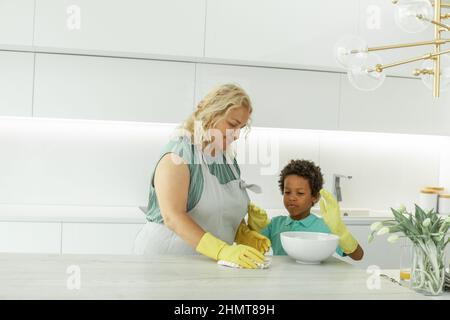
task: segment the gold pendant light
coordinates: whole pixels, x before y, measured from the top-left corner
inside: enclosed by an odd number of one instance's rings
[[[391,0],[396,7],[396,23],[406,32],[421,32],[430,26],[434,26],[434,40],[374,47],[368,47],[364,40],[353,36],[341,39],[335,46],[335,55],[339,64],[347,69],[348,78],[352,85],[361,90],[369,91],[377,89],[384,81],[385,77],[384,70],[390,68],[418,61],[424,61],[420,69],[413,70],[412,74],[421,77],[426,86],[432,89],[434,98],[439,98],[441,91],[450,87],[450,50],[443,48],[445,44],[450,43],[450,36],[444,37],[445,33],[450,31],[450,25],[444,23],[445,19],[450,19],[450,14],[442,11],[450,9],[450,3],[445,3],[441,0],[399,0]],[[423,55],[387,64],[383,64],[380,57],[373,52],[378,51],[397,49],[418,46],[432,46],[433,50]]]

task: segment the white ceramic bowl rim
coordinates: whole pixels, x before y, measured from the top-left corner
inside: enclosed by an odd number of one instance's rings
[[[280,235],[285,237],[303,239],[301,240],[322,241],[326,241],[339,239],[339,237],[333,234],[317,232],[297,231],[285,231],[287,232],[282,232]]]

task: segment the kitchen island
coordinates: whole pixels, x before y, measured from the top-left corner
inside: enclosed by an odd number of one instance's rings
[[[170,256],[148,257],[129,255],[75,255],[17,254],[1,253],[0,258],[0,299],[179,299],[184,300],[249,299],[292,300],[319,299],[429,299],[382,277],[378,278],[373,274],[332,257],[320,265],[302,265],[285,256],[274,256],[270,268],[256,270],[236,269],[218,265],[213,261],[200,255],[190,256]]]

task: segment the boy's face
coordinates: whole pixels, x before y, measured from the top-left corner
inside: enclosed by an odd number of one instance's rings
[[[314,198],[311,194],[311,189],[308,180],[302,177],[295,175],[289,175],[285,177],[284,184],[283,200],[285,208],[287,209],[292,219],[297,220],[305,218],[310,213],[310,209],[318,199],[319,195]]]

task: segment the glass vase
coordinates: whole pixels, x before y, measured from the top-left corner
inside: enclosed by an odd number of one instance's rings
[[[438,245],[431,239],[423,240],[422,239],[418,240],[416,239],[413,243],[413,259],[411,268],[411,288],[420,293],[426,295],[440,295],[443,291],[445,276],[445,247]]]

